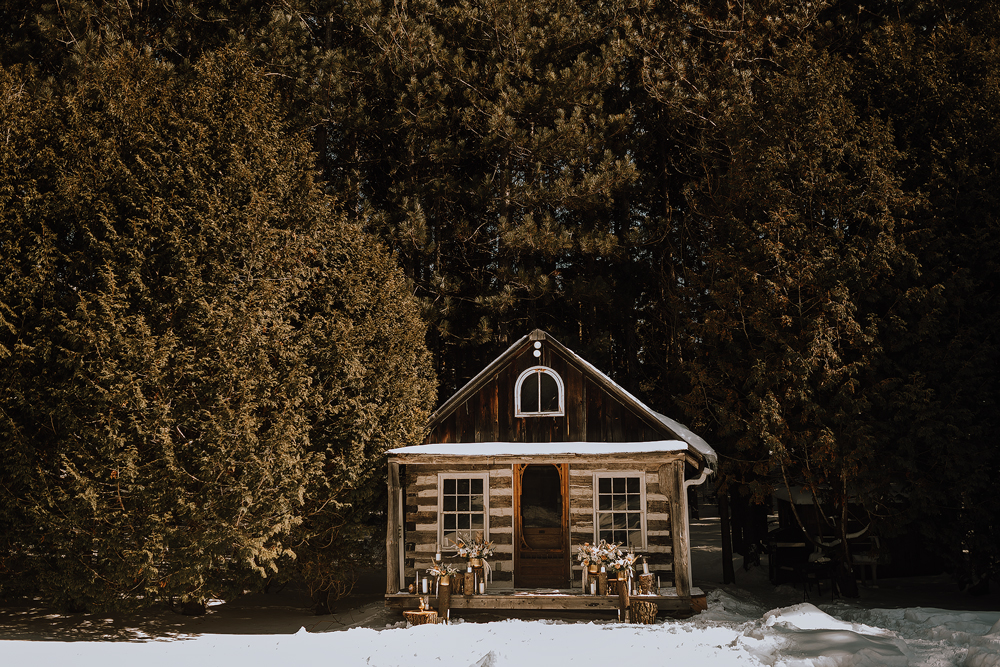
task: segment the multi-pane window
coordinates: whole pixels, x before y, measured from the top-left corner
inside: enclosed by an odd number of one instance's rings
[[[564,414],[564,394],[561,378],[551,369],[541,366],[537,366],[527,370],[520,375],[515,388],[516,408],[516,416],[551,416]]]
[[[642,473],[600,473],[595,476],[595,521],[597,528],[597,539],[603,539],[610,543],[620,543],[631,548],[643,548],[645,544],[644,535],[644,514],[645,498],[644,477]]]
[[[488,473],[472,473],[455,475],[439,474],[439,526],[441,543],[447,548],[453,547],[459,538],[475,538],[477,533],[482,533],[484,538],[488,539],[487,517],[488,513]]]

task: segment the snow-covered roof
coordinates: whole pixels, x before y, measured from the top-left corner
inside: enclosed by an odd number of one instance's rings
[[[569,354],[576,362],[600,378],[611,387],[629,399],[635,406],[644,411],[661,423],[703,456],[708,466],[717,466],[718,458],[717,454],[708,443],[685,426],[674,420],[652,409],[589,362],[568,348],[560,344],[565,353]],[[546,338],[553,342],[559,344],[551,336],[545,334]]]
[[[651,411],[654,415],[672,431],[685,441],[694,449],[701,453],[705,459],[708,466],[715,467],[718,463],[718,456],[714,449],[702,438],[680,423],[662,414]]]
[[[688,450],[688,443],[677,440],[642,442],[568,442],[534,443],[500,442],[430,444],[404,447],[388,450],[389,455],[463,456],[502,457],[504,456],[589,455],[616,454],[622,455],[676,452]]]

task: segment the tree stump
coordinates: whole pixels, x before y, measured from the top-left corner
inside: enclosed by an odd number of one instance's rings
[[[642,624],[654,624],[658,611],[658,607],[656,603],[651,601],[632,600],[630,607],[631,622]]]
[[[606,572],[600,572],[597,576],[597,594],[602,596],[608,594],[608,580]]]
[[[419,625],[436,623],[438,618],[438,613],[433,610],[425,610],[421,611],[418,610],[414,611],[404,611],[403,614],[405,620],[414,626]]]
[[[475,576],[473,572],[467,571],[464,575],[464,594],[466,597],[470,597],[475,594]]]
[[[654,588],[655,582],[653,574],[642,574],[637,576],[636,583],[637,581],[637,593],[641,595],[649,595],[654,593]]]

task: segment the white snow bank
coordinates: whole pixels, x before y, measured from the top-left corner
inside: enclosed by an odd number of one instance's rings
[[[773,630],[776,650],[772,653],[757,649],[757,653],[766,664],[783,665],[790,667],[805,666],[828,667],[854,665],[883,665],[890,667],[909,665],[912,652],[908,650],[905,643],[886,630],[836,619],[808,602],[767,612],[763,619],[763,628]],[[759,636],[768,636],[762,630]]]
[[[842,603],[821,608],[808,603],[769,609],[746,591],[733,589],[712,591],[707,612],[683,621],[666,620],[651,626],[627,625],[612,622],[508,621],[410,627],[399,621],[381,629],[361,628],[313,634],[303,629],[293,635],[188,634],[171,640],[121,641],[0,641],[3,664],[22,665],[67,664],[100,667],[140,664],[144,667],[237,664],[243,667],[301,664],[404,666],[446,665],[450,667],[528,667],[562,665],[692,665],[710,667],[903,667],[1000,667],[1000,612],[970,612],[925,608],[895,609],[863,609]]]
[[[860,609],[841,604],[830,606],[840,618],[884,628],[905,639],[908,645],[922,656],[920,661],[910,664],[931,665],[961,665],[965,667],[1000,667],[1000,611],[958,611],[921,607],[894,609]],[[932,660],[933,655],[938,655],[939,663]]]

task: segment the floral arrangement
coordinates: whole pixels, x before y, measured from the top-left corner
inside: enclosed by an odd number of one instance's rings
[[[456,566],[444,563],[436,563],[427,571],[430,576],[438,577],[445,576],[452,576],[458,574],[461,570]]]
[[[607,544],[603,539],[600,543],[592,545],[588,542],[578,547],[577,560],[585,567],[592,565],[599,566],[607,562],[605,557]]]
[[[494,543],[483,539],[480,532],[475,539],[459,537],[455,544],[457,548],[457,555],[468,559],[477,558],[487,558],[493,555],[495,548]]]
[[[627,553],[622,550],[620,543],[609,544],[603,539],[595,544],[585,543],[578,547],[577,560],[584,566],[594,565],[599,566],[603,565],[608,573],[630,572],[637,558],[634,553]]]
[[[619,551],[618,544],[609,544],[603,539],[595,544],[585,543],[578,547],[577,560],[586,566],[594,565],[599,566],[603,565],[606,567]]]
[[[629,575],[632,573],[634,564],[638,557],[633,553],[624,553],[619,550],[615,558],[610,563],[607,568],[609,572],[615,573],[619,573],[623,572]]]

